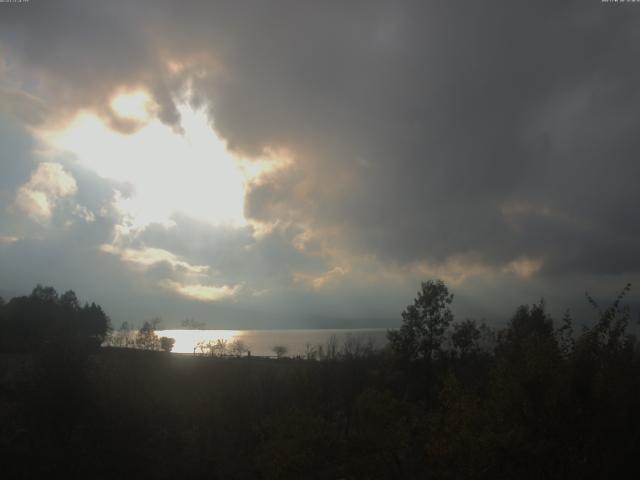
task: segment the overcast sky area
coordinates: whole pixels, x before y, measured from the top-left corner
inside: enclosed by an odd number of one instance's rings
[[[618,4],[588,1],[418,1],[414,2],[194,1],[32,1],[20,4],[0,3],[0,294],[5,297],[27,293],[38,283],[75,291],[81,299],[100,303],[116,325],[125,320],[135,324],[158,314],[167,328],[188,317],[224,328],[391,327],[400,323],[400,312],[413,299],[421,281],[440,277],[451,287],[456,315],[502,322],[521,304],[545,299],[552,313],[585,311],[584,291],[604,300],[632,282],[631,303],[640,299],[640,3]]]

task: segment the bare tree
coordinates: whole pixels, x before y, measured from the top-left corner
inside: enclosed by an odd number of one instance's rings
[[[175,344],[175,340],[174,338],[166,337],[161,337],[160,340],[160,349],[168,353],[172,350]]]
[[[161,320],[158,316],[148,321],[145,321],[143,325],[138,332],[136,336],[136,347],[147,350],[160,350],[160,340],[155,333],[156,328],[160,324]]]
[[[288,350],[286,346],[281,345],[277,345],[272,348],[272,350],[278,359],[282,358],[283,357],[287,354]]]
[[[242,340],[238,339],[236,339],[230,344],[229,349],[230,353],[233,355],[237,356],[241,356],[247,352],[249,350],[246,344]]]

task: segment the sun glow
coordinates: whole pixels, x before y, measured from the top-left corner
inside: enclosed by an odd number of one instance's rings
[[[45,142],[56,150],[73,153],[81,164],[101,176],[130,186],[131,194],[122,194],[118,200],[118,206],[129,218],[132,229],[156,222],[170,225],[173,214],[182,213],[203,222],[241,226],[247,224],[243,213],[246,184],[270,166],[258,162],[248,171],[245,161],[237,159],[227,150],[226,145],[214,132],[205,113],[182,104],[180,108],[182,134],[154,118],[136,132],[128,135],[111,130],[97,115],[82,112],[63,130],[40,132]],[[119,114],[141,114],[147,101],[142,93],[115,98],[112,105]]]
[[[242,290],[243,284],[222,282],[208,265],[197,263],[168,250],[136,241],[148,225],[157,224],[172,227],[177,225],[178,217],[184,215],[195,221],[232,229],[246,226],[248,222],[244,216],[244,201],[247,188],[275,170],[288,167],[293,161],[293,155],[285,150],[266,151],[263,157],[247,159],[233,155],[211,127],[210,119],[204,111],[185,105],[178,106],[180,125],[166,125],[155,117],[156,109],[145,93],[134,92],[114,99],[111,105],[115,115],[136,119],[140,127],[130,134],[112,129],[108,121],[93,113],[83,111],[62,128],[36,131],[44,146],[40,153],[45,157],[34,177],[25,187],[18,206],[42,223],[46,223],[58,198],[76,191],[70,191],[72,176],[66,183],[66,171],[61,164],[51,161],[71,156],[81,166],[103,178],[113,182],[112,206],[119,212],[119,222],[115,225],[113,240],[100,246],[100,251],[117,257],[132,269],[145,272],[160,264],[171,272],[155,283],[158,287],[169,290],[182,297],[202,302],[232,301]],[[101,213],[79,206],[77,214],[87,221],[94,221]]]
[[[195,353],[196,348],[199,343],[216,342],[216,341],[231,342],[242,336],[242,332],[233,330],[163,330],[155,332],[159,336],[164,336],[175,339],[175,344],[171,352],[180,353]]]
[[[114,113],[121,117],[134,120],[141,121],[148,120],[152,102],[148,94],[143,91],[135,91],[137,92],[128,93],[116,96],[111,102],[110,106]]]

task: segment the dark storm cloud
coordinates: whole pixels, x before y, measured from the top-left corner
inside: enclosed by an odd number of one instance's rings
[[[29,134],[15,122],[11,116],[0,114],[0,138],[2,138],[2,148],[0,151],[0,161],[2,165],[2,174],[0,177],[0,193],[3,207],[7,205],[13,200],[14,193],[14,188],[20,183],[26,182],[35,163],[31,161],[31,151],[33,147],[33,142]]]
[[[137,8],[126,2],[81,2],[64,0],[60,2],[38,1],[23,8],[4,8],[0,12],[0,40],[8,74],[16,71],[24,87],[35,90],[49,101],[55,115],[73,114],[80,107],[97,109],[114,127],[124,131],[131,131],[136,125],[112,114],[107,104],[116,87],[144,85],[151,90],[161,106],[160,116],[166,123],[175,124],[179,115],[171,102],[169,80],[159,74],[160,53],[155,50],[148,32],[142,29],[149,12],[141,3]]]
[[[599,274],[616,275],[640,273],[640,224],[637,211],[640,146],[637,133],[640,107],[639,8],[588,2],[42,2],[32,1],[24,8],[0,9],[0,44],[10,78],[21,78],[21,87],[46,99],[57,114],[83,107],[98,109],[122,131],[132,130],[109,113],[107,101],[118,87],[147,86],[161,107],[162,120],[177,126],[176,100],[190,83],[193,101],[208,107],[215,127],[233,149],[251,156],[271,147],[286,147],[295,153],[295,166],[273,173],[251,187],[246,200],[246,215],[266,223],[305,224],[313,236],[331,234],[331,248],[353,254],[372,254],[382,262],[395,266],[419,263],[444,264],[454,256],[471,258],[498,270],[521,258],[540,259],[548,276]],[[256,242],[248,232],[200,232],[183,219],[179,222],[189,234],[149,227],[139,241],[186,255],[209,264],[225,261],[220,267],[238,279],[251,272],[284,281],[279,272],[322,270],[291,246],[294,237],[281,232]],[[262,267],[248,271],[235,244],[256,251],[250,261]],[[166,61],[182,62],[182,69],[170,72]],[[210,238],[213,246],[192,244],[200,238]]]
[[[320,8],[312,13],[300,6],[281,11],[271,6],[241,20],[240,33],[231,37],[224,80],[211,89],[217,129],[236,146],[251,152],[271,143],[286,142],[299,152],[301,178],[291,182],[290,171],[253,190],[248,197],[247,213],[262,219],[289,214],[294,219],[312,219],[318,227],[338,222],[346,227],[346,240],[354,251],[367,250],[392,261],[410,262],[421,258],[437,262],[456,254],[480,254],[486,261],[500,265],[522,256],[541,256],[550,271],[639,270],[638,258],[625,247],[638,241],[638,205],[637,124],[639,70],[635,66],[639,48],[633,27],[638,11],[605,9],[600,4],[523,2],[463,3],[422,3],[364,8]],[[314,184],[299,194],[294,186],[310,178]],[[523,206],[520,212],[505,214],[515,205]],[[548,215],[527,214],[543,209]]]

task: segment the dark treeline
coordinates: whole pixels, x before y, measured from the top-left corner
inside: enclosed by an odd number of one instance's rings
[[[81,306],[73,294],[58,296],[53,289],[38,287],[31,296],[14,299],[0,307],[0,462],[4,478],[207,478],[232,479],[591,478],[636,478],[640,453],[640,347],[629,331],[630,311],[624,304],[625,288],[612,305],[602,308],[589,297],[596,319],[578,329],[569,315],[554,322],[542,303],[519,307],[504,329],[495,330],[473,320],[455,321],[450,309],[453,297],[441,281],[424,282],[415,301],[404,310],[400,328],[389,332],[389,347],[377,351],[354,344],[326,347],[334,353],[319,360],[238,358],[172,355],[165,352],[119,348],[96,348],[109,331],[108,319],[97,305]]]
[[[0,297],[0,352],[22,352],[37,351],[58,345],[72,345],[95,349],[103,342],[110,330],[110,320],[99,305],[94,303],[81,305],[74,291],[68,291],[60,295],[51,287],[45,287],[38,285],[29,296],[17,297],[10,300],[6,305]]]

